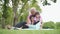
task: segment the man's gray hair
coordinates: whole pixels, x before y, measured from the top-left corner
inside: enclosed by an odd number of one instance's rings
[[[37,11],[36,8],[32,7],[30,10],[30,11],[34,10],[36,12]]]

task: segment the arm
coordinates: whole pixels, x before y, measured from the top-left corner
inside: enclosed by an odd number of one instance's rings
[[[35,25],[29,24],[25,24],[30,28],[35,28],[37,26]]]
[[[42,17],[40,15],[40,23],[41,21],[40,25],[40,29],[42,29],[43,21],[42,22]]]
[[[30,18],[30,14],[27,18],[27,24],[31,24],[31,23],[29,16]]]

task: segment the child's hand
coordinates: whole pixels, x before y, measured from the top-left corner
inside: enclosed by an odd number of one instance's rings
[[[30,25],[28,24],[24,24],[28,26]]]

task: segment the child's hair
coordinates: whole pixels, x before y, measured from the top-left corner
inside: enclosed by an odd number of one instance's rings
[[[36,12],[35,15],[36,17],[36,15],[40,15],[39,12]]]
[[[32,17],[34,17],[32,14],[30,17],[30,21]]]
[[[34,24],[35,23],[34,16],[32,14],[30,17],[31,24]]]

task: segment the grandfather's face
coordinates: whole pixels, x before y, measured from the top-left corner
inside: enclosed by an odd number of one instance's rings
[[[31,11],[32,16],[33,14],[34,16],[36,12],[33,8]]]

